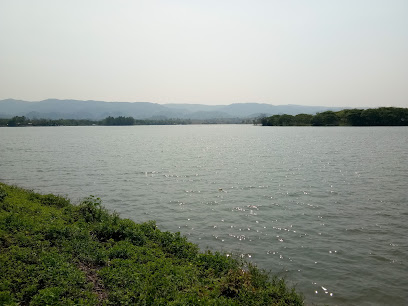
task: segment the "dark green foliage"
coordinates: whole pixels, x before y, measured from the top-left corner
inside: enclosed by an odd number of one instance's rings
[[[313,115],[307,114],[296,114],[298,115],[294,116],[294,121],[295,125],[300,126],[306,126],[311,124],[311,121],[313,117]]]
[[[374,109],[345,109],[337,112],[329,111],[322,112],[315,115],[299,114],[295,116],[287,115],[275,115],[262,118],[261,122],[263,126],[300,126],[304,125],[323,126],[336,126],[340,125],[351,126],[404,126],[408,125],[408,108],[381,107]]]
[[[359,126],[363,125],[364,120],[361,117],[361,113],[364,111],[360,109],[353,109],[351,110],[345,111],[343,117],[344,117],[347,124],[353,126]]]
[[[9,126],[12,127],[21,126],[25,125],[26,121],[26,117],[24,116],[16,116],[7,122],[8,127]]]
[[[110,217],[109,216],[106,210],[102,208],[100,198],[96,198],[92,195],[83,201],[79,205],[78,209],[80,213],[82,218],[87,222],[100,222],[104,219],[108,219]]]
[[[8,119],[0,118],[0,127],[3,126],[7,126],[8,122],[10,119]],[[1,301],[1,291],[0,293],[0,303]],[[1,306],[1,302],[0,304]]]
[[[265,117],[261,119],[261,122],[263,126],[304,126],[311,125],[311,120],[312,120],[314,116],[313,115],[305,114],[299,114],[295,116],[284,114],[282,115],[274,115],[269,117]]]
[[[135,121],[133,117],[128,117],[120,116],[115,118],[110,116],[101,121],[101,125],[113,125],[111,126],[118,125],[134,125]]]
[[[285,115],[280,115],[278,122],[280,126],[288,126],[293,125],[294,121],[294,117],[291,115],[283,114]]]
[[[174,125],[187,124],[191,124],[191,120],[171,119],[164,118],[146,119],[142,119],[144,120],[139,119],[137,120],[132,117],[126,117],[120,116],[115,118],[110,116],[98,122],[99,125],[117,126],[124,125]]]
[[[3,202],[6,196],[7,196],[7,192],[0,186],[0,202]]]
[[[332,111],[325,111],[327,112],[318,113],[312,118],[311,122],[313,126],[334,126],[339,125],[339,121],[340,119],[337,114]]]
[[[74,119],[30,119],[23,116],[16,116],[11,119],[0,119],[0,126],[18,127],[31,126],[88,126],[97,125],[114,126],[137,125],[173,125],[190,124],[193,122],[188,119],[169,119],[165,118],[149,119],[137,119],[137,120],[132,117],[126,117],[122,116],[116,117],[112,117],[110,116],[102,120]]]
[[[115,221],[108,220],[93,227],[92,231],[95,235],[100,241],[107,241],[111,239],[115,241],[127,240],[131,241],[134,245],[141,246],[146,243],[146,237],[140,229],[140,227],[132,221],[127,219]]]
[[[18,127],[23,126],[85,126],[94,125],[99,122],[85,119],[59,119],[55,120],[51,119],[30,119],[24,116],[16,116],[11,119],[0,119],[0,126]]]
[[[198,247],[192,243],[188,242],[186,237],[182,237],[179,232],[175,233],[157,231],[155,235],[152,240],[159,244],[162,249],[169,254],[173,255],[179,259],[192,259],[197,256],[198,252]]]
[[[70,205],[70,201],[60,196],[56,196],[52,194],[43,195],[39,194],[33,192],[32,194],[31,192],[29,199],[33,201],[37,201],[42,204],[50,206],[63,207]]]
[[[240,266],[238,261],[230,257],[220,253],[219,252],[213,253],[210,250],[205,253],[200,254],[196,260],[197,265],[199,266],[201,270],[210,275],[218,277],[223,276],[227,272],[232,269],[236,269]]]
[[[101,206],[101,200],[92,196],[86,199],[76,206],[70,204],[69,200],[53,195],[42,195],[5,185],[0,183],[0,242],[0,305],[94,305],[98,304],[111,305],[247,305],[303,305],[301,297],[292,290],[287,289],[284,281],[275,279],[271,281],[263,271],[220,253],[200,253],[198,247],[188,241],[178,233],[161,232],[153,221],[137,224],[130,220],[120,218],[116,213],[110,213]]]
[[[357,109],[348,110],[344,110],[343,114],[346,118],[347,124],[355,126],[404,126],[408,125],[408,108],[380,107],[382,108],[361,110]]]
[[[261,121],[262,125],[265,126],[277,126],[279,125],[279,121],[280,115],[272,115],[274,116],[266,117],[262,118]]]

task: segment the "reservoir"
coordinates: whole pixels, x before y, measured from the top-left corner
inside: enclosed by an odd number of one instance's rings
[[[0,128],[0,181],[45,193],[53,193],[67,196],[75,203],[90,195],[100,197],[105,207],[137,222],[155,220],[161,230],[180,232],[203,249],[217,250],[243,258],[274,274],[284,278],[305,296],[306,304],[353,305],[406,305],[408,299],[408,127],[264,127],[248,125],[189,125],[185,126],[71,127]]]

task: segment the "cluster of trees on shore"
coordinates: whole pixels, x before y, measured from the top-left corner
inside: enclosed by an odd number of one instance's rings
[[[294,116],[285,114],[281,115],[275,115],[268,117],[261,118],[260,123],[264,126],[408,126],[408,108],[381,107],[374,109],[345,109],[337,112],[329,111],[322,112],[315,115],[305,114],[299,114]]]
[[[96,123],[99,125],[113,126],[122,125],[178,125],[191,124],[191,120],[173,119],[162,118],[160,119],[135,119],[132,117],[125,117],[121,116],[117,117],[112,117],[110,116]]]
[[[222,118],[209,120],[183,119],[153,118],[155,119],[135,119],[131,117],[120,116],[116,117],[109,116],[101,120],[77,119],[30,119],[24,116],[16,116],[10,119],[0,119],[0,126],[7,126],[11,127],[24,126],[90,126],[94,125],[109,126],[140,125],[173,125],[196,124],[236,124],[240,123],[245,124],[253,123],[265,126],[408,126],[408,108],[381,107],[374,109],[345,109],[336,112],[330,111],[321,112],[314,115],[308,114],[301,114],[293,115],[283,114],[266,117],[261,117],[257,119]]]
[[[51,119],[30,119],[24,116],[16,116],[10,119],[0,119],[0,126],[18,127],[19,126],[86,126],[99,125],[112,126],[135,125],[162,125],[189,124],[192,122],[189,120],[173,119],[144,119],[146,120],[135,119],[132,117],[126,117],[122,116],[116,117],[112,117],[110,116],[102,120],[96,121],[97,120],[79,119],[59,119],[55,120]]]

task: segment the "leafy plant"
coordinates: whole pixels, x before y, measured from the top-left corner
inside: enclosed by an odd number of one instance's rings
[[[201,253],[196,245],[189,242],[179,233],[172,233],[159,230],[153,220],[139,225],[128,219],[122,219],[115,213],[111,213],[102,207],[100,199],[92,196],[87,198],[75,207],[67,199],[52,195],[42,195],[0,183],[0,195],[4,195],[0,203],[0,305],[133,305],[137,304],[148,305],[261,305],[302,305],[302,298],[293,290],[287,288],[284,280],[274,279],[270,280],[264,272],[251,265],[220,253],[208,251]]]
[[[3,202],[7,195],[7,193],[0,185],[0,202]]]

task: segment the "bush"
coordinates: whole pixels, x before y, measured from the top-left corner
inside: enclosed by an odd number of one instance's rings
[[[7,196],[7,192],[0,186],[0,203],[4,201],[4,200]]]
[[[5,185],[0,183],[0,191],[5,195],[0,210],[0,305],[94,305],[98,304],[115,305],[145,304],[154,305],[194,305],[198,304],[217,305],[257,305],[261,304],[302,305],[302,299],[281,280],[269,281],[268,277],[263,271],[220,253],[200,253],[197,245],[191,243],[179,233],[164,232],[158,229],[154,221],[138,224],[128,219],[122,219],[115,213],[111,214],[101,206],[101,199],[90,196],[77,206],[73,206],[67,199],[51,195],[42,195]]]
[[[33,201],[37,201],[42,204],[48,206],[53,206],[62,208],[70,205],[70,201],[67,199],[60,196],[56,196],[52,194],[43,195],[35,193],[31,193],[29,199]]]
[[[213,253],[210,251],[205,252],[207,253],[199,254],[196,260],[197,265],[203,272],[208,273],[212,273],[216,277],[220,277],[232,269],[236,269],[240,267],[238,261],[218,252]]]
[[[108,214],[105,209],[102,208],[101,203],[101,199],[95,197],[91,195],[91,196],[82,201],[79,206],[79,211],[81,215],[85,220],[85,221],[89,223],[92,222],[100,222],[108,217]]]

